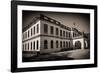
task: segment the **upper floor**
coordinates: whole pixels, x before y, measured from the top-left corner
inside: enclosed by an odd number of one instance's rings
[[[43,35],[46,36],[56,37],[61,38],[72,39],[74,37],[81,36],[82,35],[80,31],[79,31],[75,28],[71,28],[66,26],[55,20],[44,15],[40,14],[41,15],[37,16],[33,19],[36,19],[32,21],[29,26],[27,24],[27,26],[23,28],[23,34],[22,32],[23,37],[23,41],[28,39]]]

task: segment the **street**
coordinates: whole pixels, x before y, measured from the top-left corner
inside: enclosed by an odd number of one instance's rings
[[[89,59],[90,57],[90,50],[88,49],[82,49],[84,50],[80,49],[76,49],[78,50],[73,50],[67,51],[57,52],[48,54],[40,55],[29,58],[23,58],[23,62],[27,62],[40,61],[50,61],[63,60],[71,60],[84,59]]]

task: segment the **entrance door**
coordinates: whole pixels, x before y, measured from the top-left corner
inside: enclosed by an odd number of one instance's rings
[[[81,49],[81,42],[80,41],[76,41],[75,44],[75,49]]]

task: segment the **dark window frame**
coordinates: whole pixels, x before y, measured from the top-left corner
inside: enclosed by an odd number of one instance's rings
[[[62,48],[62,41],[60,41],[60,48]]]
[[[37,39],[37,51],[39,48],[39,41]]]
[[[59,44],[58,39],[56,42],[56,48],[58,48]]]
[[[59,35],[59,30],[56,26],[56,35]]]
[[[33,27],[34,29],[34,36],[35,34],[35,26]]]
[[[37,24],[37,33],[39,33],[39,24]]]
[[[54,32],[54,26],[50,26],[50,34],[52,34],[53,36]]]
[[[44,49],[48,49],[48,41],[46,40],[44,40]]]
[[[33,47],[32,46],[32,41],[31,44],[31,51]]]
[[[53,46],[54,43],[52,39],[51,42],[51,48],[54,48],[54,44]]]
[[[30,32],[28,29],[28,37],[30,37],[30,34],[29,36]]]
[[[62,30],[60,30],[60,36],[62,36]]]
[[[35,40],[33,44],[33,48],[35,51]]]
[[[47,35],[48,31],[48,24],[44,24],[44,33],[46,33]]]
[[[32,35],[32,27],[31,29],[31,37]]]

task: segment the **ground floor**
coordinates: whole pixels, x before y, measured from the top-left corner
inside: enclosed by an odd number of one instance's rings
[[[23,42],[23,56],[30,56],[38,54],[43,54],[57,52],[61,51],[65,51],[79,49],[85,49],[90,48],[88,43],[90,43],[86,41],[88,40],[84,38],[70,39],[63,39],[55,38],[40,36],[42,37],[38,37],[34,39],[29,40],[25,42]]]

